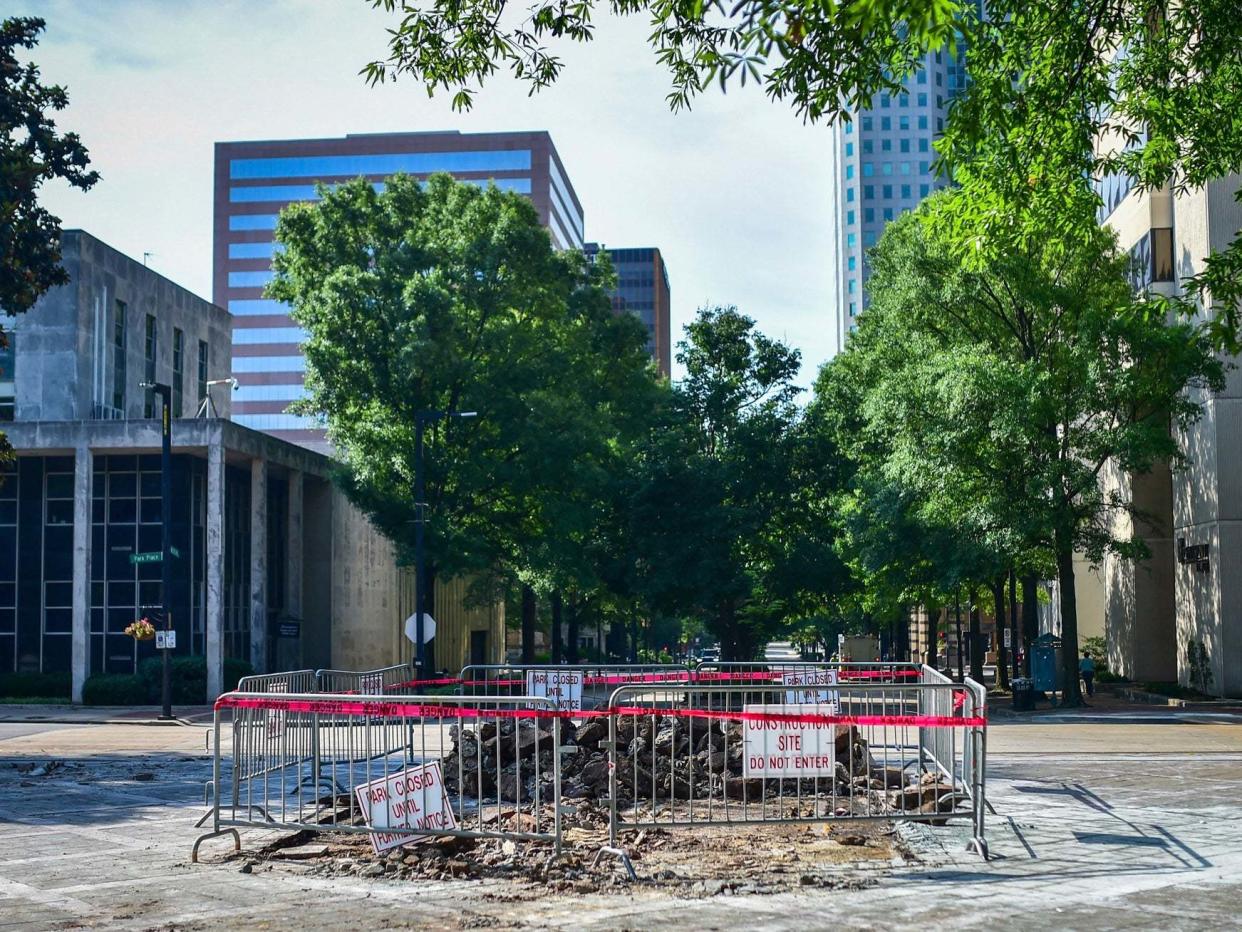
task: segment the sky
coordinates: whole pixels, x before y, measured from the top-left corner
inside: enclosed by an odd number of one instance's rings
[[[828,126],[804,125],[787,104],[772,102],[756,86],[704,93],[689,112],[671,113],[665,98],[671,83],[644,40],[649,30],[643,18],[600,18],[595,42],[559,45],[566,65],[558,84],[533,96],[506,72],[489,79],[469,113],[453,113],[447,94],[431,97],[411,79],[370,88],[358,73],[366,62],[384,56],[389,18],[363,0],[6,0],[6,12],[46,18],[48,27],[33,55],[46,82],[66,85],[71,105],[56,117],[59,128],[79,133],[103,179],[87,194],[57,183],[43,187],[42,202],[69,228],[82,228],[137,259],[197,294],[210,297],[213,143],[222,141],[455,129],[465,132],[548,130],[584,209],[587,238],[614,247],[657,246],[663,252],[670,276],[674,339],[700,306],[736,305],[766,333],[801,349],[804,364],[800,382],[807,387],[835,349],[830,299]]]

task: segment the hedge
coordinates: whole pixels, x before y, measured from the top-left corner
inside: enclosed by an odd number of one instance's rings
[[[83,701],[89,705],[153,705],[162,702],[162,657],[143,659],[136,675],[112,674],[97,674],[88,678],[84,686]],[[171,700],[174,705],[202,705],[206,702],[207,667],[205,658],[200,656],[179,656],[171,659]],[[235,688],[240,678],[253,672],[251,665],[245,661],[227,657],[223,664],[223,687],[226,692]]]
[[[63,699],[68,703],[72,690],[72,679],[70,673],[9,673],[0,675],[0,697],[24,698],[22,697]]]

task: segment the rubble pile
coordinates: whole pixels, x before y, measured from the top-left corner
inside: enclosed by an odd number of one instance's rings
[[[877,762],[856,726],[836,725],[834,779],[766,779],[744,775],[742,723],[658,715],[621,717],[618,721],[617,800],[623,807],[639,800],[760,800],[766,797],[833,797],[847,807],[853,802],[863,807],[939,813],[951,810],[958,800],[952,787],[933,777]],[[447,788],[452,792],[513,802],[553,801],[555,740],[550,725],[530,720],[505,720],[451,730],[452,748],[441,762]],[[607,721],[593,717],[577,727],[565,723],[561,730],[561,746],[577,748],[577,752],[562,755],[562,799],[607,800],[610,795]]]

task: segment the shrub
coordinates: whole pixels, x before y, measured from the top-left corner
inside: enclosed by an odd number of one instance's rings
[[[112,674],[96,674],[86,679],[83,689],[83,702],[87,705],[111,705],[130,706],[147,704],[147,684],[140,675]]]
[[[7,697],[51,698],[69,701],[72,690],[72,679],[70,673],[32,673],[11,673],[0,675],[0,696]]]
[[[234,658],[226,658],[223,663],[222,679],[224,691],[231,691],[236,689],[239,680],[244,676],[253,675],[254,669],[249,662]]]

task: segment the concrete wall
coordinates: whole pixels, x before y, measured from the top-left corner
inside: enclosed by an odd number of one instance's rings
[[[339,490],[333,488],[331,546],[332,666],[339,669],[366,670],[399,662],[402,617],[398,601],[398,582],[395,554],[392,546],[346,498]]]
[[[115,368],[113,322],[118,300],[126,305],[125,408],[108,416],[143,419],[146,391],[138,386],[145,378],[145,326],[148,313],[157,319],[156,381],[173,384],[174,327],[184,333],[183,392],[182,417],[193,417],[199,404],[197,370],[199,340],[209,343],[209,379],[226,378],[232,368],[229,314],[80,230],[66,231],[62,239],[63,261],[72,281],[49,292],[26,314],[10,322],[15,336],[16,421],[84,420],[102,416],[97,407],[112,408]],[[221,386],[212,393],[220,416],[228,417],[232,394]]]

